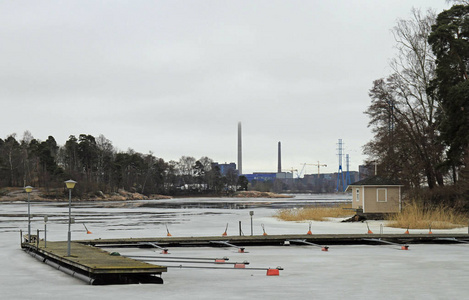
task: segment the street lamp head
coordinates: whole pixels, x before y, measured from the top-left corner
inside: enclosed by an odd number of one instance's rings
[[[65,182],[67,189],[72,189],[76,186],[75,185],[77,182],[70,179],[70,180],[65,181]]]
[[[31,186],[27,186],[24,188],[26,193],[31,193],[33,189],[33,187]]]

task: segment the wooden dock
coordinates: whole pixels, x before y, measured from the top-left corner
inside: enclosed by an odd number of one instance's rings
[[[469,234],[322,234],[306,235],[308,234],[296,235],[293,234],[289,235],[270,235],[240,236],[222,236],[200,237],[164,237],[142,238],[112,239],[99,239],[76,241],[83,244],[100,247],[151,247],[150,242],[164,248],[175,247],[181,247],[224,246],[218,242],[227,242],[239,246],[278,246],[285,245],[285,241],[296,240],[304,240],[311,243],[326,245],[376,244],[380,244],[371,240],[375,239],[379,239],[394,243],[411,244],[440,243],[456,243],[459,241],[469,240]]]
[[[71,242],[71,255],[67,257],[67,242],[47,242],[46,246],[43,240],[38,243],[22,243],[22,248],[38,259],[52,266],[86,282],[93,285],[112,284],[135,283],[163,283],[163,280],[158,276],[167,271],[167,267],[150,264],[117,255],[114,255],[99,248],[81,243]]]
[[[27,252],[41,261],[84,281],[92,285],[113,284],[144,283],[164,283],[160,276],[163,272],[167,272],[167,267],[154,265],[118,255],[100,249],[100,247],[110,248],[115,247],[156,247],[167,253],[167,248],[174,247],[231,247],[238,248],[238,252],[244,252],[244,248],[248,246],[282,246],[291,244],[309,246],[319,246],[326,252],[330,245],[349,245],[358,244],[381,245],[392,245],[402,247],[402,250],[407,250],[410,244],[449,243],[469,243],[469,234],[320,234],[310,235],[304,234],[302,235],[223,236],[199,237],[159,237],[137,238],[100,239],[75,241],[71,243],[71,255],[67,257],[67,242],[47,242],[47,245],[42,241],[32,243],[24,242],[21,245]]]

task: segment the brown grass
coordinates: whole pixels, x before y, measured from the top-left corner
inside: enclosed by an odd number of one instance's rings
[[[304,221],[309,220],[320,221],[324,221],[328,218],[337,218],[353,216],[354,212],[345,208],[351,208],[351,204],[339,204],[341,205],[329,206],[311,206],[305,207],[298,209],[281,209],[273,216],[279,219],[286,221]]]
[[[413,203],[408,205],[403,209],[402,213],[388,217],[390,222],[386,226],[398,228],[421,229],[427,229],[431,226],[432,229],[452,229],[467,226],[468,221],[467,216],[455,211],[454,209],[442,206],[432,209],[425,209],[420,205]]]

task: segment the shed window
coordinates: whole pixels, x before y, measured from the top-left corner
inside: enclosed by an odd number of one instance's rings
[[[377,202],[387,202],[387,189],[383,188],[378,188],[377,191]]]
[[[360,201],[360,191],[359,193],[360,189],[358,187],[356,190],[356,200],[357,202]]]

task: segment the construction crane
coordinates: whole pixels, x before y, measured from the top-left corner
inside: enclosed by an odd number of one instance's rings
[[[297,178],[299,179],[303,173],[305,169],[305,167],[307,164],[308,163],[304,163],[303,165],[302,163],[303,167],[302,167],[300,172],[297,172]]]
[[[320,168],[321,166],[326,167],[328,166],[325,164],[320,164],[319,160],[317,163],[318,164],[312,164],[310,165],[317,166],[318,168],[318,180],[320,176]]]
[[[328,166],[325,164],[320,164],[319,160],[317,164],[312,164],[304,163],[302,164],[303,166],[300,173],[298,175],[298,179],[301,176],[304,170],[306,165],[308,165],[317,166],[318,168],[318,177],[319,179],[320,172],[320,168],[321,166],[326,167]]]
[[[298,174],[298,178],[300,178],[300,177],[303,173],[305,169],[306,165],[314,165],[316,164],[312,164],[304,163],[302,164],[303,166],[300,173]]]

